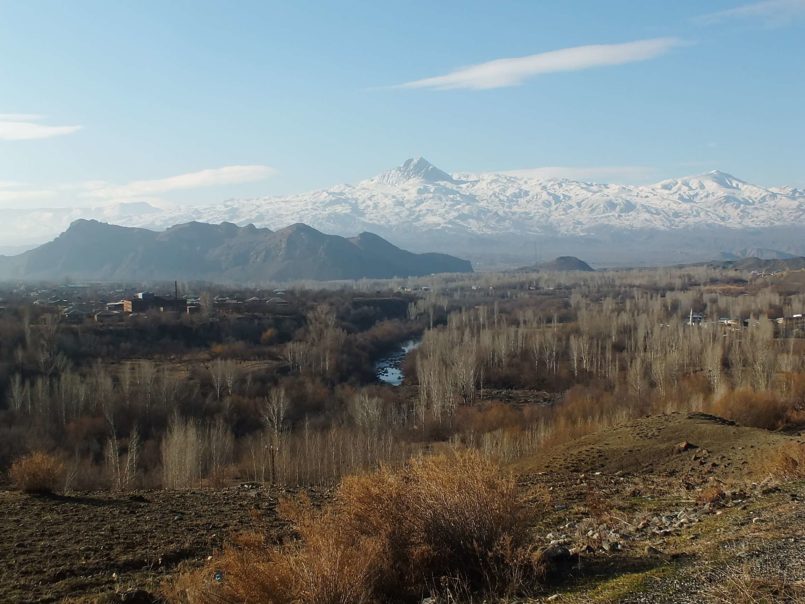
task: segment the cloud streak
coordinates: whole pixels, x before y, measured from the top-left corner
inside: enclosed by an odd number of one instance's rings
[[[712,24],[735,19],[759,20],[770,26],[784,25],[799,17],[805,17],[805,0],[760,0],[762,1],[741,5],[736,7],[699,16],[696,20],[704,24]]]
[[[276,172],[272,167],[261,165],[234,165],[183,174],[160,179],[135,181],[121,185],[115,185],[103,182],[91,182],[84,185],[89,195],[98,198],[114,199],[152,196],[182,190],[238,184],[263,180],[273,176]]]
[[[260,165],[234,165],[177,175],[159,179],[134,181],[123,184],[116,184],[103,181],[90,181],[58,184],[48,188],[36,188],[26,183],[11,181],[0,181],[0,208],[47,207],[38,202],[57,202],[55,207],[86,207],[87,203],[99,203],[103,204],[136,200],[143,201],[158,202],[161,195],[177,191],[207,188],[261,181],[276,174],[276,170],[268,166]]]
[[[53,191],[47,190],[25,189],[14,189],[4,188],[0,186],[0,204],[11,202],[18,202],[39,201],[53,198],[55,194]]]
[[[515,86],[521,84],[528,79],[544,74],[583,70],[593,68],[619,65],[648,60],[658,57],[683,44],[682,40],[672,37],[663,37],[619,44],[578,46],[521,57],[499,59],[458,69],[444,75],[426,78],[400,84],[395,88],[444,90],[461,89],[481,90]]]
[[[44,116],[29,114],[0,114],[0,140],[11,141],[44,139],[71,134],[81,129],[81,126],[52,126],[39,123]]]

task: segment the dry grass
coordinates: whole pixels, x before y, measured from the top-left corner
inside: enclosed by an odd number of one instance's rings
[[[280,547],[265,544],[259,535],[250,535],[229,546],[203,570],[181,576],[168,595],[175,600],[194,603],[233,602],[253,602],[333,604],[405,601],[422,599],[423,595],[449,592],[511,594],[524,591],[539,575],[539,559],[532,550],[529,529],[532,519],[512,477],[476,452],[461,452],[415,459],[398,472],[384,469],[371,474],[344,479],[332,504],[317,510],[304,498],[285,503],[280,512],[294,524],[300,539]]]
[[[770,391],[755,391],[748,389],[740,389],[728,392],[716,400],[712,405],[711,411],[716,415],[731,419],[743,425],[773,430],[785,426],[788,421],[788,416],[791,411],[791,405],[782,400],[774,393]]]
[[[770,453],[761,457],[756,463],[757,472],[762,475],[769,476],[775,479],[784,481],[793,480],[797,480],[805,478],[805,444],[798,442],[792,442],[779,447]]]
[[[725,491],[718,485],[704,487],[697,495],[696,500],[701,503],[712,504],[719,503],[725,499],[726,495]]]
[[[707,588],[704,593],[705,602],[713,604],[773,604],[781,602],[792,604],[805,604],[805,585],[801,582],[792,582],[783,577],[759,577],[750,567],[730,567],[724,576]]]
[[[601,519],[607,516],[614,508],[614,503],[611,498],[607,497],[598,489],[592,487],[587,490],[585,497],[585,505],[590,516],[597,519]]]
[[[22,491],[30,493],[52,493],[58,491],[63,485],[65,477],[65,468],[61,460],[50,454],[40,451],[36,451],[15,461],[10,468],[9,476],[13,484]]]

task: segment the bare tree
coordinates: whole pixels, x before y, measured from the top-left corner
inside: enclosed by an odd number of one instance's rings
[[[282,442],[282,434],[284,427],[285,418],[289,405],[288,396],[283,388],[276,388],[271,390],[265,401],[263,412],[264,420],[271,433],[271,440],[269,445],[270,463],[270,475],[272,484],[275,484],[277,480],[277,454]]]

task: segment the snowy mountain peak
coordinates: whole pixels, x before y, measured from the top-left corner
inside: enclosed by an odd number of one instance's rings
[[[725,188],[739,188],[741,184],[746,184],[745,182],[727,173],[717,170],[712,170],[700,178],[705,178]]]
[[[407,159],[402,165],[381,174],[374,179],[377,182],[381,182],[385,184],[396,185],[409,181],[440,182],[452,183],[454,180],[451,176],[433,165],[424,158],[420,157]]]
[[[777,228],[769,237],[749,240],[743,232],[728,241],[741,241],[739,246],[776,249],[798,254],[805,253],[802,243],[786,247],[777,229],[805,229],[805,191],[790,187],[768,188],[751,184],[723,172],[716,171],[645,185],[609,184],[539,177],[526,173],[457,173],[454,178],[422,158],[412,158],[395,168],[358,183],[280,198],[232,199],[213,204],[155,207],[141,205],[0,212],[0,242],[6,245],[45,241],[59,233],[75,218],[94,218],[115,224],[163,230],[173,225],[195,221],[217,224],[225,222],[278,229],[301,222],[327,233],[349,236],[368,230],[392,241],[425,249],[424,241],[438,241],[440,251],[461,252],[467,248],[447,247],[447,238],[464,246],[479,236],[521,253],[535,242],[611,234],[617,229],[640,233],[689,230],[698,236],[696,245],[712,245],[704,230]],[[555,249],[566,256],[568,248]]]
[[[710,193],[733,194],[738,190],[748,187],[761,190],[761,188],[750,184],[725,172],[718,170],[713,170],[702,174],[675,179],[669,179],[657,183],[656,187],[663,190],[675,192],[690,191],[709,191]]]

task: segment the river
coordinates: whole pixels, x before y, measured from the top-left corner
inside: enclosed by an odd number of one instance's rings
[[[404,378],[402,367],[402,362],[409,353],[417,348],[421,343],[421,339],[412,339],[401,344],[398,348],[382,357],[375,362],[375,371],[377,378],[382,382],[394,386],[400,386]]]

